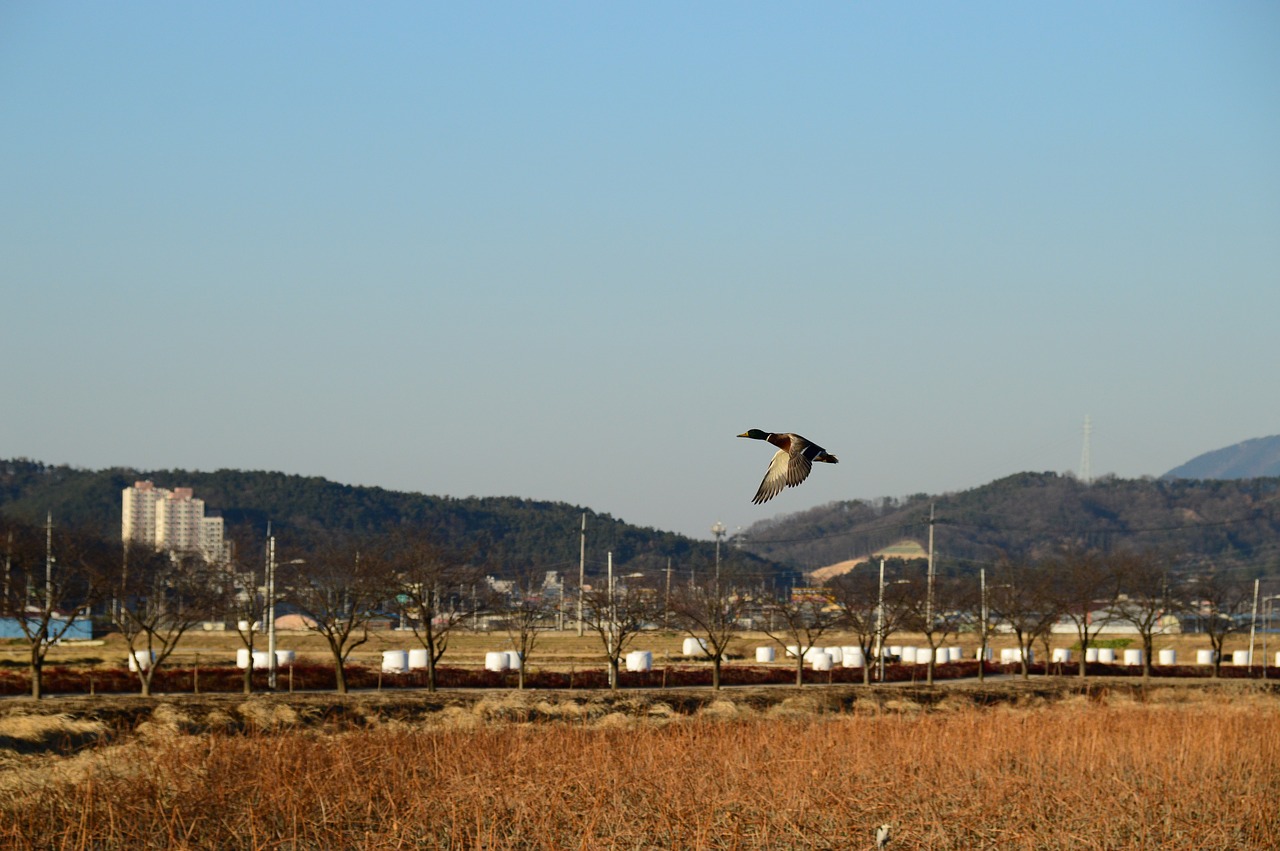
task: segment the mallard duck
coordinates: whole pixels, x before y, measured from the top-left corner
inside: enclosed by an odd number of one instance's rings
[[[751,429],[737,436],[766,441],[778,447],[752,503],[760,504],[774,497],[786,487],[794,487],[803,482],[809,475],[812,462],[838,463],[838,459],[816,444],[795,433],[770,433],[757,429]]]

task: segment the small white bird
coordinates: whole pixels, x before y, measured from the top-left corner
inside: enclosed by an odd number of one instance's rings
[[[891,837],[891,825],[887,823],[876,828],[875,833],[876,849],[883,849],[887,847]]]
[[[796,487],[808,477],[813,462],[838,463],[838,459],[819,446],[794,433],[770,433],[757,429],[751,429],[737,436],[766,441],[778,447],[778,451],[774,455],[752,503],[760,504],[774,497],[786,487]]]

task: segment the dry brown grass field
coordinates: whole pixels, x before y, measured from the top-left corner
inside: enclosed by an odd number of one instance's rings
[[[1280,841],[1280,694],[1261,682],[1077,682],[1038,677],[979,685],[768,688],[523,693],[505,690],[350,695],[111,697],[0,701],[0,848],[483,849],[870,849],[875,825],[893,824],[892,849],[1275,849]]]
[[[0,700],[0,847],[39,848],[855,849],[872,847],[875,825],[893,824],[892,849],[1051,848],[1280,848],[1280,693],[1268,682],[1109,677],[963,680],[928,688],[918,684],[760,687],[515,692],[502,688],[279,695],[167,694],[149,700],[128,694]],[[590,670],[601,666],[597,639],[562,633],[544,636],[529,668]],[[103,641],[55,648],[49,663],[84,670],[118,668],[126,652],[117,635]],[[226,666],[239,645],[233,634],[192,633],[170,665]],[[478,669],[486,651],[508,647],[505,634],[458,635],[446,663]],[[412,648],[412,635],[383,631],[357,652],[353,661],[376,669],[383,650]],[[648,634],[636,647],[654,650],[655,664],[679,661],[681,634]],[[328,661],[319,638],[286,632],[279,643],[314,664]],[[1178,635],[1158,643],[1191,658],[1204,639]],[[19,669],[21,646],[0,645],[0,664]],[[750,661],[764,636],[745,636],[734,653]]]

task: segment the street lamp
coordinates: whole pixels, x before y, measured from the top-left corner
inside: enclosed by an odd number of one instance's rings
[[[727,530],[721,521],[717,521],[710,530],[715,537],[716,542],[715,559],[715,575],[717,592],[719,588],[720,576],[720,546],[721,538],[725,535]]]
[[[268,541],[267,601],[268,605],[267,617],[268,635],[268,672],[269,688],[274,691],[277,686],[276,627],[276,604],[275,573],[277,565],[275,555],[275,539],[272,535]],[[284,563],[289,565],[306,563],[304,559],[295,559]]]
[[[880,562],[878,597],[876,611],[876,629],[875,654],[877,658],[878,676],[878,682],[884,682],[885,656],[885,648],[884,643],[887,637],[886,628],[885,605],[885,581],[884,574],[885,560],[881,557]],[[893,585],[910,585],[912,580],[903,578],[893,581]]]

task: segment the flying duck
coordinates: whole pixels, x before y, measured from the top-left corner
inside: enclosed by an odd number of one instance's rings
[[[802,483],[809,476],[812,462],[838,463],[838,459],[819,446],[794,433],[769,433],[759,429],[751,429],[737,436],[751,439],[764,440],[778,447],[755,496],[751,502],[755,504],[762,504],[780,493],[784,487],[793,487]]]

